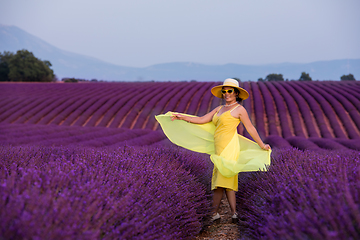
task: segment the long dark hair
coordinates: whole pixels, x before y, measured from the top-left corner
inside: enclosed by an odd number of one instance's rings
[[[234,88],[234,92],[235,92],[237,96],[236,97],[236,101],[240,104],[242,104],[243,100],[243,99],[239,97],[240,91],[236,88]]]

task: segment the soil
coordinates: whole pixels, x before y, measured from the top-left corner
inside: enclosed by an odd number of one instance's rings
[[[242,239],[240,236],[239,229],[239,225],[235,223],[232,223],[230,206],[229,205],[225,195],[224,193],[220,206],[219,213],[221,217],[220,223],[213,223],[209,221],[209,224],[205,225],[205,226],[200,233],[195,239],[198,240],[223,240],[238,239]]]

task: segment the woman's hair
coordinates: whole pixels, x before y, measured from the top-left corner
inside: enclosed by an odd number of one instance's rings
[[[239,95],[240,91],[236,88],[233,88],[235,93],[237,96],[236,97],[236,101],[240,104],[242,104],[243,100],[243,99],[239,97]],[[223,96],[222,97],[223,99]]]
[[[240,105],[242,103],[243,99],[239,97],[240,91],[236,88],[234,88],[234,92],[237,94],[236,99],[236,100]]]

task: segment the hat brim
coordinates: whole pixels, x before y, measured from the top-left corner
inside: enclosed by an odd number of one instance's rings
[[[211,89],[211,93],[216,97],[221,98],[223,98],[223,94],[221,92],[222,88],[225,87],[230,87],[235,88],[239,90],[239,95],[237,96],[243,100],[247,99],[249,97],[249,93],[244,89],[240,87],[238,87],[231,85],[225,85],[227,84],[223,85],[216,86]]]

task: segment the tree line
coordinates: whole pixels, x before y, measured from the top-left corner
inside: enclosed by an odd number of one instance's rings
[[[15,54],[11,52],[4,51],[4,53],[0,53],[0,81],[23,82],[49,82],[54,81],[55,76],[53,71],[50,67],[52,66],[50,62],[46,60],[42,61],[35,57],[33,53],[27,50],[23,49],[16,52]]]
[[[268,74],[265,79],[261,78],[258,79],[258,81],[284,81],[283,75],[281,74],[271,73],[273,74]],[[312,79],[309,74],[310,73],[302,72],[300,78],[297,80],[302,81],[312,81]],[[340,80],[343,81],[356,81],[356,80],[353,74],[347,74],[349,75],[344,75],[340,77]]]

